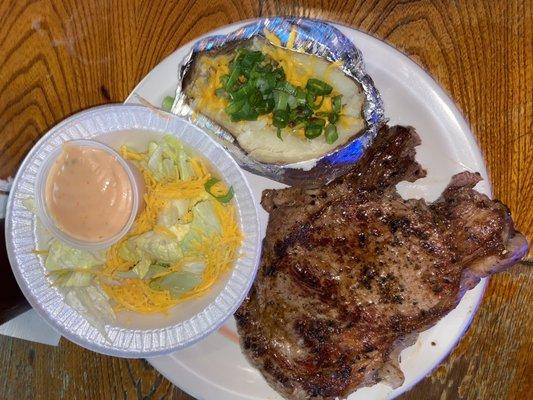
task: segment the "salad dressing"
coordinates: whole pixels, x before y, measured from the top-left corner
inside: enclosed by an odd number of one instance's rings
[[[55,161],[51,168],[46,181],[45,195],[47,208],[60,229],[75,238],[90,242],[97,242],[110,238],[119,233],[129,220],[133,206],[133,188],[126,170],[112,154],[100,149],[66,143],[59,157]]]

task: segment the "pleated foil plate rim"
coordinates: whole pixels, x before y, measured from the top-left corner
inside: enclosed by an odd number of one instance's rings
[[[257,205],[247,181],[238,165],[228,153],[208,135],[187,121],[175,116],[165,119],[144,106],[134,105],[114,104],[91,108],[69,117],[51,129],[36,144],[28,154],[19,169],[12,186],[7,206],[5,231],[8,256],[15,278],[28,301],[47,323],[65,337],[83,347],[104,354],[128,358],[148,357],[167,354],[193,344],[220,327],[236,310],[246,295],[253,282],[259,263],[261,243]],[[36,248],[37,240],[36,225],[37,217],[23,205],[23,200],[34,195],[34,184],[39,167],[50,152],[68,140],[78,138],[91,139],[99,135],[116,131],[121,129],[144,129],[162,133],[170,132],[195,151],[206,156],[234,189],[240,226],[244,236],[239,257],[226,284],[214,301],[196,315],[180,323],[157,329],[129,329],[108,324],[105,326],[107,338],[80,313],[65,303],[64,296],[60,289],[51,286],[45,275],[45,269],[43,259],[31,251]],[[113,117],[105,121],[100,116],[106,113]],[[186,127],[178,128],[184,121]],[[77,129],[81,125],[89,129]]]
[[[305,18],[287,17],[270,17],[256,20],[226,35],[212,35],[197,40],[178,67],[178,83],[172,108],[173,113],[184,117],[208,132],[234,157],[242,168],[250,172],[264,176],[289,185],[314,186],[324,184],[347,172],[352,164],[358,160],[373,141],[379,130],[386,122],[381,97],[370,76],[366,73],[362,53],[351,40],[344,35],[339,29],[326,21]],[[293,51],[300,51],[321,57],[331,62],[342,61],[341,70],[361,87],[365,98],[362,111],[366,127],[350,141],[318,159],[282,165],[262,163],[249,156],[240,147],[236,139],[231,134],[218,124],[202,114],[195,115],[188,105],[186,96],[183,90],[184,80],[189,72],[196,57],[202,52],[220,49],[227,45],[240,41],[247,41],[258,35],[270,42],[263,32],[265,29],[277,36],[285,48],[291,32],[295,30],[294,48],[286,50]]]

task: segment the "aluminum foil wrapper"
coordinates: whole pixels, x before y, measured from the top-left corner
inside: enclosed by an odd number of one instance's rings
[[[286,184],[311,187],[327,183],[350,170],[376,136],[381,126],[385,123],[382,100],[372,80],[366,73],[361,51],[343,34],[335,27],[325,22],[302,18],[274,17],[262,19],[241,28],[227,35],[216,35],[204,38],[195,43],[192,50],[183,60],[178,71],[178,84],[175,100],[171,110],[175,114],[188,118],[195,124],[209,133],[228,150],[241,167],[253,173],[267,177]],[[201,54],[260,36],[266,40],[265,31],[269,31],[279,38],[282,46],[286,46],[292,30],[296,33],[293,49],[321,57],[331,62],[339,62],[342,71],[360,85],[365,97],[362,113],[366,127],[351,141],[319,159],[284,165],[263,163],[252,158],[240,147],[236,139],[227,131],[215,122],[204,116],[196,113],[189,107],[183,86],[195,58]]]

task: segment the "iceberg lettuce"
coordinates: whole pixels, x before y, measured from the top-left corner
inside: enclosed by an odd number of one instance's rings
[[[94,276],[93,272],[104,264],[105,260],[105,256],[103,252],[91,252],[70,247],[56,239],[52,239],[45,262],[45,267],[49,272],[53,273],[54,284],[58,286],[67,287],[82,287],[90,285]]]
[[[170,201],[166,207],[162,210],[158,217],[158,224],[166,227],[170,227],[180,222],[188,211],[191,201],[188,199],[176,199]]]
[[[202,274],[205,268],[205,263],[203,262],[192,262],[190,263],[189,263],[183,267],[183,270],[186,271],[197,274]]]
[[[90,272],[68,272],[58,277],[54,282],[57,285],[64,287],[85,287],[91,285],[94,274]]]
[[[184,180],[188,179],[194,174],[189,164],[189,157],[180,142],[173,135],[166,135],[158,142],[152,142],[149,144],[148,153],[149,158],[147,163],[147,167],[158,181],[163,182],[173,181],[177,178]]]
[[[146,275],[147,274],[152,263],[150,259],[145,257],[144,257],[136,264],[132,270],[139,278],[143,279]]]
[[[222,228],[213,206],[210,200],[202,201],[197,203],[192,209],[193,216],[192,225],[196,229],[200,230],[209,235],[214,233],[218,234],[222,234]]]
[[[140,235],[130,238],[123,244],[119,250],[119,255],[129,261],[138,262],[145,258],[155,263],[157,262],[167,264],[172,264],[182,259],[183,253],[179,242],[164,235],[159,234],[153,231],[149,231]]]
[[[65,296],[65,302],[71,307],[83,315],[87,320],[92,325],[104,336],[106,340],[110,341],[105,329],[105,325],[115,319],[115,315],[109,301],[109,298],[106,293],[96,286],[90,286],[82,288],[77,288],[69,290]]]
[[[221,234],[222,228],[217,216],[216,216],[214,208],[210,200],[200,201],[192,208],[193,218],[189,232],[184,237],[181,243],[181,245],[184,251],[188,251],[192,249],[197,242],[206,236],[217,235]]]
[[[158,276],[158,275],[166,273],[168,271],[168,267],[167,265],[157,264],[152,264],[149,268],[149,269],[145,277],[147,279],[151,279]]]
[[[105,256],[104,252],[91,252],[84,250],[73,248],[54,238],[51,242],[46,259],[45,264],[46,269],[50,271],[66,270],[71,269],[94,269],[95,267],[103,265],[105,261]]]
[[[201,283],[201,275],[187,271],[177,271],[161,277],[152,279],[148,285],[154,290],[168,290],[172,297],[178,297],[187,291],[193,288]]]

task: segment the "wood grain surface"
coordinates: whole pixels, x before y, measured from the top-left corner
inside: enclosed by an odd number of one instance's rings
[[[533,235],[533,2],[529,0],[400,1],[386,0],[352,1],[264,1],[74,0],[0,0],[0,178],[13,175],[24,156],[44,132],[68,115],[93,105],[123,101],[141,78],[177,47],[217,27],[240,20],[270,15],[298,15],[336,21],[370,33],[398,48],[431,73],[453,98],[470,123],[484,154],[496,196],[510,207],[518,228],[532,241]],[[436,371],[401,398],[405,399],[530,399],[533,392],[533,321],[532,262],[531,253],[528,260],[493,278],[474,322],[459,346]],[[142,360],[122,360],[89,352],[65,340],[55,348],[0,336],[0,399],[191,399]]]

